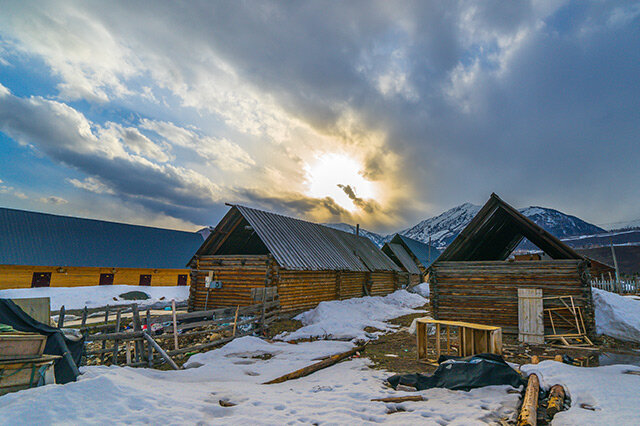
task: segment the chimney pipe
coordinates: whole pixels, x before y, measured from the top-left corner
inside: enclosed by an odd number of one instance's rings
[[[358,224],[357,223],[355,232],[356,236],[359,236],[360,225]]]

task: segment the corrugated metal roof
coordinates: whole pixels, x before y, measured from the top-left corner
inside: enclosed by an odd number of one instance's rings
[[[203,240],[201,234],[173,230],[41,213],[4,208],[0,208],[0,264],[7,265],[102,267],[172,269],[185,269],[185,264],[201,244]]]
[[[389,243],[388,245],[390,249],[406,270],[411,274],[420,274],[421,272],[417,266],[415,262],[407,252],[404,247],[398,244],[393,243]]]
[[[398,267],[372,242],[368,238],[348,233],[318,224],[238,205],[233,205],[249,223],[281,267],[293,270],[332,270],[369,271],[399,271]],[[213,234],[208,238],[215,238]],[[207,246],[206,241],[203,247]]]
[[[429,249],[429,245],[405,236],[399,234],[395,234],[401,241],[405,246],[420,262],[426,269],[437,259],[441,252],[438,248],[431,246]],[[392,241],[396,239],[395,236]]]

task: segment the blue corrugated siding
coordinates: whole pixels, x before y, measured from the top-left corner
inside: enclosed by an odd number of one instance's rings
[[[95,220],[0,208],[0,264],[9,265],[65,266],[141,268],[184,269],[186,264],[202,243],[202,236],[197,233],[185,232]]]
[[[413,254],[422,264],[425,268],[428,267],[437,259],[441,252],[439,250],[432,246],[430,251],[431,255],[429,257],[429,245],[402,235],[397,234],[399,238],[400,238]]]

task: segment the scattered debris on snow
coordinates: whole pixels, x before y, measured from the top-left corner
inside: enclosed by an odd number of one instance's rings
[[[0,290],[0,298],[6,298],[15,299],[37,297],[49,297],[51,310],[58,310],[63,304],[66,309],[82,309],[85,305],[89,308],[100,307],[108,305],[129,304],[133,302],[120,297],[119,295],[133,291],[143,292],[148,295],[148,299],[135,301],[141,306],[149,306],[159,302],[165,302],[174,299],[178,302],[188,300],[189,286],[142,286],[120,285],[99,286],[29,288]]]
[[[594,298],[596,329],[598,334],[603,334],[618,339],[627,341],[640,342],[640,301],[632,297],[623,296],[595,288],[592,288],[593,300]]]
[[[586,368],[573,366],[553,361],[544,361],[535,365],[531,364],[522,366],[521,370],[527,374],[536,373],[541,381],[541,385],[546,391],[552,386],[558,384],[563,386],[567,395],[571,398],[571,406],[569,410],[560,412],[553,418],[553,424],[572,425],[600,424],[615,425],[625,425],[638,424],[640,420],[640,406],[637,399],[637,392],[640,387],[640,368],[627,365],[616,365]],[[627,371],[636,371],[636,374],[628,374]]]
[[[428,301],[420,295],[403,290],[399,290],[386,296],[372,296],[336,301],[323,301],[315,308],[300,314],[294,318],[303,323],[303,327],[291,333],[281,333],[275,339],[289,341],[314,337],[327,338],[342,340],[369,340],[381,332],[368,333],[363,330],[367,327],[373,327],[383,332],[393,330],[398,327],[384,322],[384,321],[401,316],[419,312],[414,309],[425,305]]]
[[[464,425],[496,421],[515,414],[519,396],[510,386],[491,386],[466,392],[435,389],[413,393],[394,391],[382,384],[389,372],[368,368],[366,359],[354,358],[300,379],[273,385],[260,385],[265,381],[313,363],[318,359],[354,347],[350,342],[317,341],[294,344],[280,342],[270,343],[254,337],[241,337],[217,350],[193,356],[188,364],[191,368],[178,371],[161,371],[142,368],[112,367],[86,367],[78,382],[63,385],[51,385],[18,392],[0,397],[0,418],[20,418],[23,424],[161,424],[287,424],[291,423],[320,424],[357,424],[370,423],[413,424],[418,423]],[[395,403],[374,402],[370,399],[421,394],[426,401]]]

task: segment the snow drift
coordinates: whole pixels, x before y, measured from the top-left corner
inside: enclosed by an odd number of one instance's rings
[[[617,294],[594,288],[592,288],[593,300],[594,298],[596,329],[598,334],[603,334],[618,339],[627,341],[640,342],[640,301],[632,297],[621,296]]]
[[[298,315],[295,319],[301,321],[304,326],[296,331],[288,334],[283,333],[275,338],[288,341],[313,337],[322,337],[345,340],[365,340],[375,337],[375,333],[371,334],[364,331],[365,327],[372,327],[384,331],[389,331],[398,327],[383,322],[396,317],[418,312],[414,308],[420,307],[426,304],[428,300],[419,295],[402,289],[383,297],[378,296],[357,298],[338,301],[323,301],[315,308]]]

